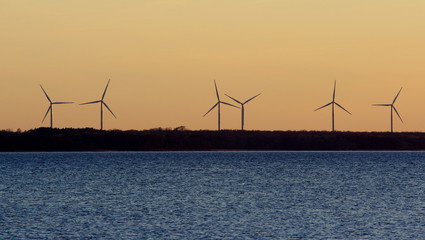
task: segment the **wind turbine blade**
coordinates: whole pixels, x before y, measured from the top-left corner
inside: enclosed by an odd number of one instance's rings
[[[330,102],[332,103],[329,103],[325,105],[314,110],[315,111],[316,111],[328,106],[334,102]]]
[[[225,95],[230,98],[236,102],[240,104],[243,104],[241,102],[230,96],[226,94]]]
[[[218,89],[216,83],[216,82],[214,79],[215,88],[218,101],[220,101],[220,99]]]
[[[52,102],[48,95],[40,83],[40,86],[44,93],[50,103],[52,103]]]
[[[95,101],[78,104],[81,105],[92,104],[101,102],[101,100],[97,100],[99,101]]]
[[[221,101],[218,103],[220,103],[231,106],[237,108],[241,108],[234,105],[230,104],[226,102]]]
[[[44,121],[52,107],[51,105],[50,105],[42,121],[43,123]]]
[[[352,115],[349,111],[344,108],[339,104],[335,102],[336,105],[351,115]]]
[[[204,117],[216,107],[220,102],[217,102],[207,113],[202,116]]]
[[[372,104],[372,106],[392,106],[392,104]]]
[[[245,104],[252,100],[258,96],[262,94],[261,93],[259,94],[258,94],[255,96],[251,98],[244,102],[244,104]]]
[[[51,104],[72,104],[75,102],[54,102]]]
[[[401,88],[396,96],[393,101],[392,104],[394,104],[398,97],[402,89],[403,88]]]
[[[104,103],[104,105],[116,119],[117,117],[115,115],[105,102],[102,102],[103,105]]]
[[[334,86],[333,97],[333,101],[335,101],[336,89],[336,79],[334,82]]]
[[[105,89],[102,96],[101,100],[103,100],[105,96],[107,90],[110,82],[110,79],[109,79]]]
[[[400,119],[402,123],[404,123],[400,115],[397,110],[393,105],[392,107],[395,111],[397,115]]]

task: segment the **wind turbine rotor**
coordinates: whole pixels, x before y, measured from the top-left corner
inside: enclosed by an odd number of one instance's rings
[[[116,119],[117,117],[115,115],[106,103],[102,101],[101,105],[102,103],[110,112]]]
[[[51,110],[52,109],[52,105],[50,105],[42,121],[42,124],[46,118],[48,114]]]
[[[262,95],[260,94],[262,93],[258,94],[244,102],[243,104],[245,104],[249,102],[260,95]]]
[[[226,94],[225,95],[230,98],[236,102],[240,104],[244,104],[234,98]]]
[[[397,115],[401,121],[403,123],[404,123],[400,115],[397,110],[393,105],[392,107]]]
[[[109,79],[105,89],[102,96],[101,100],[103,100],[106,94],[110,81],[110,79]]]
[[[52,102],[52,104],[72,104],[75,102]]]
[[[97,100],[97,101],[88,102],[79,104],[80,105],[84,105],[97,103],[101,102],[101,100]]]
[[[344,108],[339,104],[335,102],[336,105],[349,114],[352,115],[349,111]]]
[[[238,107],[229,103],[221,101],[218,103],[220,103],[231,106],[237,108],[241,108],[239,107]]]
[[[372,104],[372,106],[392,106],[392,104]]]
[[[314,110],[315,111],[317,111],[328,106],[332,104],[334,102],[331,102],[327,104]]]
[[[52,102],[47,93],[44,89],[40,83],[40,86],[46,97],[51,104]]]
[[[204,118],[209,112],[210,112],[217,106],[219,106],[217,105],[221,102],[217,102],[208,112],[203,115]]]
[[[403,88],[401,88],[396,96],[393,101],[392,104],[394,104],[398,97],[402,89]]]
[[[216,82],[214,79],[215,91],[216,89],[216,95],[219,102],[220,100],[220,98],[217,86]]]

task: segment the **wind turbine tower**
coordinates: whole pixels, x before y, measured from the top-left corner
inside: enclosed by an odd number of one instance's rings
[[[332,132],[336,131],[335,130],[335,105],[337,106],[349,114],[352,115],[351,113],[335,101],[336,93],[336,79],[334,83],[333,97],[331,102],[327,104],[314,110],[315,111],[319,110],[326,107],[330,105],[332,105]]]
[[[225,95],[241,105],[241,129],[243,132],[244,128],[244,114],[245,110],[244,105],[260,95],[261,95],[261,93],[249,99],[244,102],[239,101],[236,99],[226,94]]]
[[[71,104],[74,102],[53,102],[50,98],[47,93],[44,89],[40,83],[40,86],[46,97],[50,104],[46,113],[42,121],[43,123],[50,111],[50,128],[53,128],[53,105],[64,104]]]
[[[100,130],[103,130],[103,106],[105,106],[114,117],[117,118],[110,108],[109,107],[104,101],[105,96],[110,82],[110,80],[109,80],[104,91],[102,96],[100,100],[89,102],[83,103],[79,105],[84,105],[91,104],[100,103]]]
[[[220,98],[216,82],[214,79],[215,91],[216,89],[217,103],[202,117],[204,117],[216,107],[218,108],[218,131],[222,130],[221,129],[221,104],[223,104],[231,106],[236,108],[240,108],[238,107],[233,105],[226,102],[220,100]]]
[[[395,112],[403,124],[403,121],[400,115],[394,105],[402,89],[403,88],[401,88],[398,93],[394,99],[391,104],[373,104],[373,106],[385,106],[390,107],[390,131],[393,132],[393,111],[395,111]]]

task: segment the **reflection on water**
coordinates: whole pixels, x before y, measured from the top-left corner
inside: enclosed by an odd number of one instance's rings
[[[419,152],[386,153],[368,152],[192,152],[188,153],[10,153],[0,154],[0,239],[66,239],[70,238],[137,239],[296,239],[300,238],[317,239],[329,238],[334,239],[419,239],[425,236],[425,153]]]

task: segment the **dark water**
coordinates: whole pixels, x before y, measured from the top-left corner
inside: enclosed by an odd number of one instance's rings
[[[423,239],[425,232],[425,153],[421,152],[243,152],[209,152],[205,153],[20,153],[0,154],[0,239]]]

